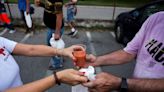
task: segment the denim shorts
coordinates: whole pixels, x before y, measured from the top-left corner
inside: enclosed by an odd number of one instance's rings
[[[74,8],[67,8],[67,22],[72,22],[74,19]]]

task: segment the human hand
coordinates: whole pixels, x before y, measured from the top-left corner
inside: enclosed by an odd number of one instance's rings
[[[26,11],[27,16],[30,12],[30,9],[28,7],[26,10]]]
[[[65,83],[71,85],[76,85],[80,83],[84,83],[87,82],[88,79],[85,77],[84,78],[84,73],[82,73],[76,70],[72,69],[65,69],[67,70],[63,70],[56,73],[57,76],[60,82]]]
[[[109,92],[110,91],[119,89],[120,84],[121,82],[121,78],[115,76],[107,73],[101,73],[96,75],[96,80],[95,80],[85,83],[82,84],[86,87],[88,87],[89,92]]]
[[[73,45],[67,48],[61,49],[58,50],[58,54],[64,56],[70,57],[72,60],[76,60],[76,59],[73,54],[74,50],[79,49],[85,50],[84,49],[82,46],[77,45]]]
[[[56,32],[54,38],[55,40],[59,40],[61,36],[60,33],[61,32]]]
[[[88,54],[90,55],[86,55],[87,64],[85,65],[86,67],[91,66],[97,66],[96,61],[97,57],[92,54]]]

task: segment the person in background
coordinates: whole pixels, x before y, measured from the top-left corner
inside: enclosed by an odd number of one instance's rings
[[[4,3],[5,1],[4,0],[0,0],[0,20],[3,25],[5,28],[3,31],[9,31],[9,33],[14,33],[16,31],[15,28],[14,28],[12,23],[9,17],[8,17]]]
[[[53,56],[58,55],[65,56],[69,57],[74,60],[76,59],[72,54],[75,49],[80,49],[84,50],[84,48],[80,46],[74,45],[70,47],[62,49],[56,49],[48,46],[42,45],[33,45],[18,43],[14,41],[1,37],[0,38],[0,92],[43,92],[45,91],[56,84],[64,83],[68,84],[73,85],[86,82],[88,78],[84,77],[83,78],[83,73],[80,73],[79,71],[71,69],[67,69],[62,71],[52,73],[54,74],[40,80],[23,85],[20,75],[20,71],[19,67],[17,63],[12,55],[32,56]],[[43,53],[40,53],[41,52]]]
[[[75,18],[74,17],[76,16],[77,12],[77,8],[76,3],[77,5],[77,0],[69,0],[69,2],[65,4],[65,6],[67,9],[67,23],[70,28],[71,28],[71,32],[67,34],[70,35],[73,37],[77,34],[78,30],[77,32],[77,29],[75,29],[75,23],[74,22]]]
[[[119,90],[122,92],[164,92],[164,41],[164,12],[162,11],[161,11],[150,16],[143,24],[140,30],[139,31],[132,40],[132,41],[128,43],[126,47],[122,50],[116,51],[110,54],[108,54],[96,57],[92,55],[88,56],[88,60],[93,62],[88,64],[91,65],[95,66],[112,65],[118,65],[128,63],[134,59],[136,58],[136,63],[134,71],[133,76],[132,78],[128,78],[120,77],[113,75],[109,73],[101,73],[96,75],[96,80],[88,82],[89,83],[84,83],[84,86],[88,87],[90,91],[91,92],[108,92],[114,90]]]
[[[32,26],[28,26],[27,22],[25,18],[26,14],[25,16],[25,11],[27,15],[30,15],[31,22],[32,20],[31,14],[34,13],[34,7],[33,9],[30,5],[30,0],[18,0],[18,7],[20,11],[22,19],[23,20],[26,27],[26,32],[24,33],[29,33],[33,31],[34,31],[33,28],[33,24],[32,22]]]
[[[43,7],[44,9],[44,14],[43,18],[44,24],[48,27],[47,36],[47,45],[50,46],[51,46],[50,44],[50,40],[52,36],[53,33],[54,35],[54,39],[56,40],[60,40],[62,35],[64,32],[64,27],[63,12],[63,0],[45,0],[45,2],[43,2],[40,0],[35,0],[35,5],[38,6]],[[49,66],[49,70],[56,70],[54,69],[62,68],[63,66],[63,61],[61,60],[57,60],[56,57],[52,57],[50,63],[51,61],[51,65]]]

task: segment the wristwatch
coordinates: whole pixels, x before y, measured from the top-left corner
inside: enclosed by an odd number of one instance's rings
[[[120,92],[127,92],[128,90],[128,88],[127,79],[123,77],[122,78],[120,90]]]

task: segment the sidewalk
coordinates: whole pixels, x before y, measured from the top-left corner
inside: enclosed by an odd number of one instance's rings
[[[78,12],[76,18],[76,19],[81,21],[77,21],[81,23],[78,25],[83,25],[87,23],[83,23],[86,19],[88,24],[89,21],[94,21],[89,24],[97,23],[95,25],[101,22],[102,24],[100,25],[104,25],[104,23],[111,21],[113,16],[113,7],[109,7],[97,6],[77,6],[78,8]],[[43,11],[44,9],[40,7],[35,7],[33,4],[32,6],[34,6],[35,10],[35,12],[32,16],[32,17],[35,22],[36,23],[38,24],[39,22],[39,25],[45,25],[42,22],[43,15]],[[16,24],[17,22],[18,24],[18,20],[17,19],[21,19],[21,18],[18,8],[17,4],[10,4],[10,7],[13,18],[16,19]],[[115,14],[114,18],[116,18],[116,16],[122,12],[128,11],[134,9],[132,8],[128,8],[116,7]],[[66,17],[66,10],[64,6],[64,17]],[[94,22],[97,21],[99,22]]]

